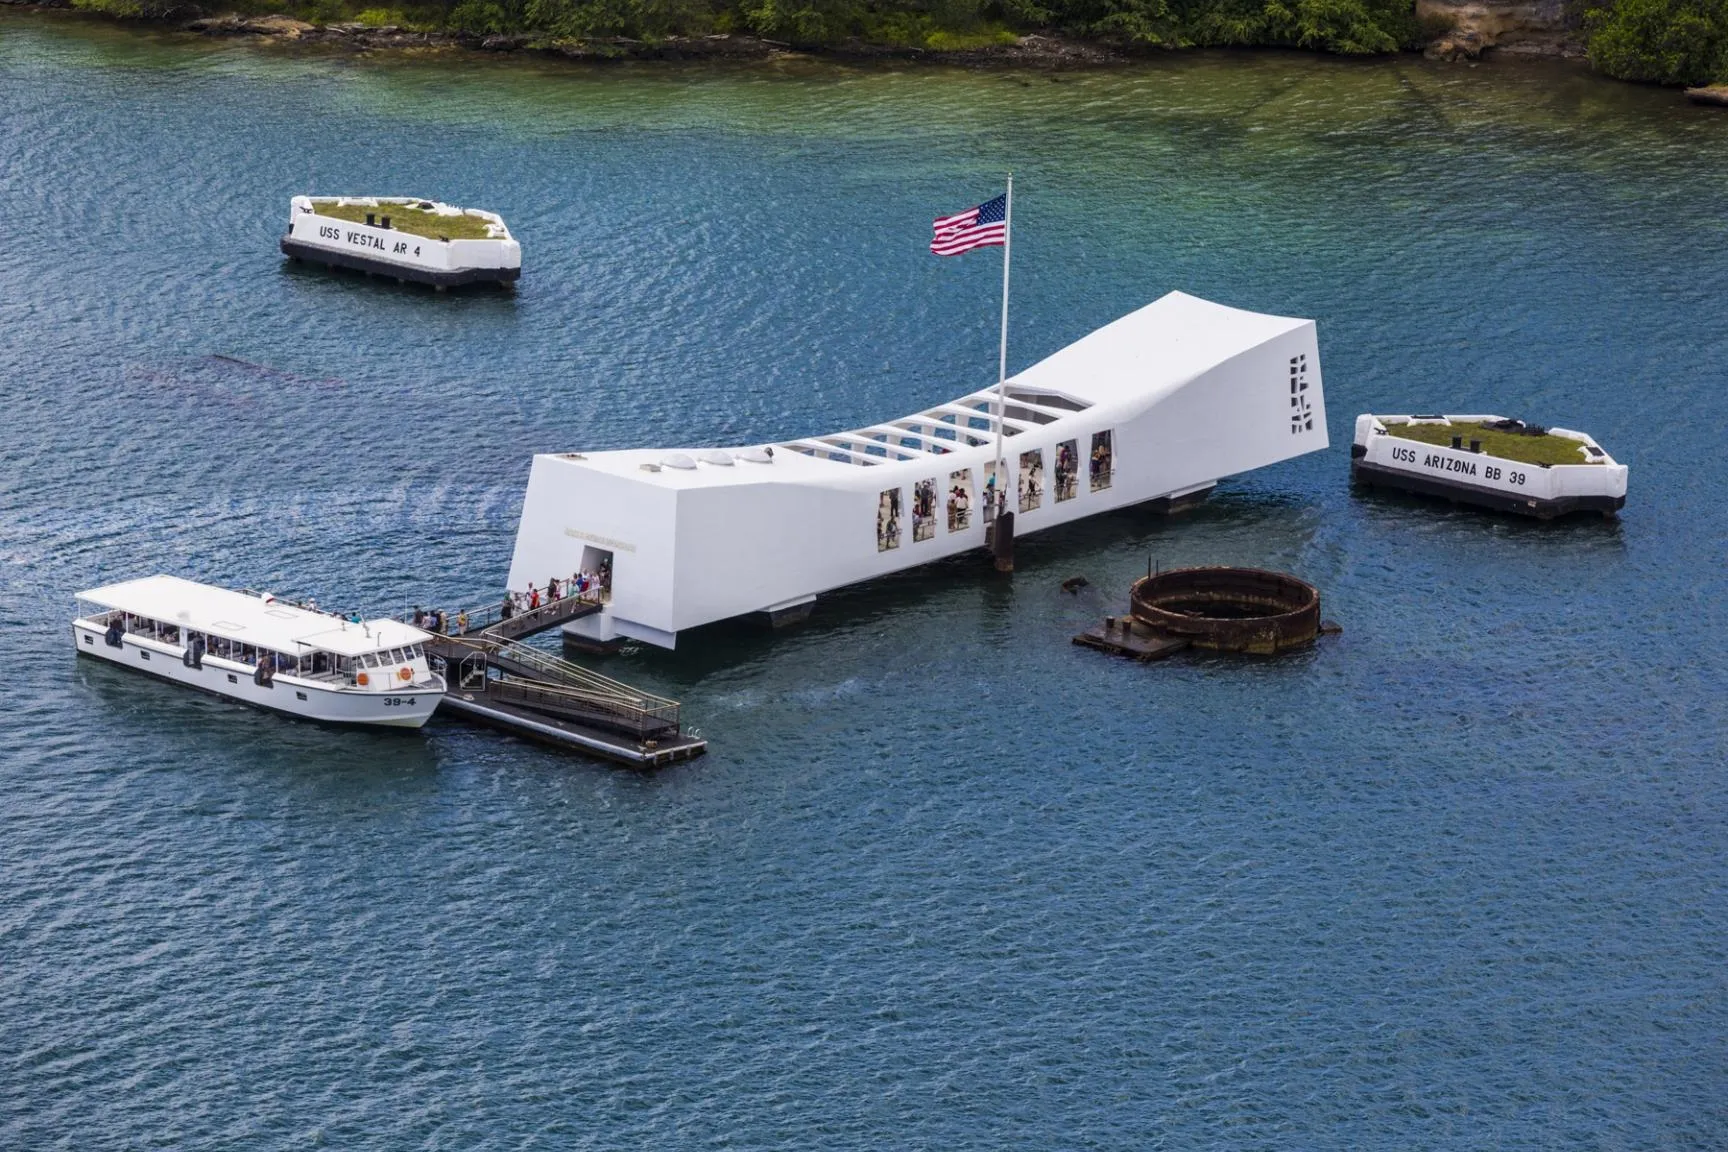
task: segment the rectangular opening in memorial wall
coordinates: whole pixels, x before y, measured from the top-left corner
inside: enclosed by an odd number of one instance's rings
[[[1093,433],[1089,464],[1090,490],[1094,492],[1110,488],[1112,482],[1113,460],[1112,433],[1109,430]]]
[[[916,482],[914,486],[913,507],[914,542],[929,540],[934,536],[936,519],[936,479],[932,478]]]
[[[1044,483],[1042,449],[1035,449],[1019,454],[1019,491],[1018,510],[1021,514],[1041,507]]]
[[[947,496],[947,519],[949,532],[965,531],[971,525],[972,479],[970,469],[961,469],[951,473],[949,477],[949,488]]]
[[[1074,439],[1058,443],[1056,450],[1055,477],[1055,498],[1057,502],[1072,500],[1077,494],[1078,454],[1077,443]]]
[[[879,551],[886,551],[898,548],[900,535],[901,501],[901,491],[898,487],[880,492],[877,521],[877,538]]]
[[[991,523],[999,511],[1005,509],[1005,469],[1001,463],[993,461],[986,467],[983,494],[984,523]]]

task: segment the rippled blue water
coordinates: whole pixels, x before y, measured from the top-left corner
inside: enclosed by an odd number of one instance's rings
[[[1728,1142],[1724,537],[1724,117],[1566,69],[1204,55],[1082,76],[778,65],[725,70],[326,58],[0,15],[0,651],[0,1145],[9,1148],[1718,1148]],[[161,569],[380,609],[491,592],[502,581],[531,452],[648,443],[758,442],[893,417],[993,378],[996,257],[937,261],[922,250],[930,217],[988,196],[1007,167],[1017,171],[1014,360],[1021,365],[1170,288],[1320,321],[1334,450],[1227,483],[1209,507],[1173,522],[1129,513],[1024,541],[1012,580],[957,562],[832,598],[801,632],[716,628],[676,653],[626,652],[605,669],[679,697],[714,749],[704,761],[643,777],[450,725],[409,737],[330,733],[74,661],[65,634],[74,589]],[[1588,429],[1634,470],[1623,521],[1539,526],[1348,492],[1346,441],[1358,410],[1492,410]],[[527,273],[515,297],[433,294],[284,267],[273,248],[294,191],[411,191],[500,209],[523,241]],[[1255,562],[1318,582],[1344,636],[1277,663],[1196,659],[1139,669],[1069,646],[1069,636],[1115,605],[1146,562]]]

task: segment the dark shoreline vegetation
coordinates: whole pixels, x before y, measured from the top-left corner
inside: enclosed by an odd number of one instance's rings
[[[1449,58],[1474,57],[1496,44],[1497,30],[1528,11],[1518,0],[1487,0],[1486,13],[1448,7],[1454,0],[1043,0],[224,0],[215,8],[195,0],[0,0],[0,4],[64,8],[120,20],[176,25],[207,34],[254,35],[341,42],[368,49],[455,45],[498,51],[537,51],[584,59],[750,57],[792,51],[855,57],[917,56],[959,62],[1100,63],[1179,48],[1272,46],[1362,57],[1423,50]],[[1728,79],[1728,0],[1547,0],[1553,11],[1536,29],[1551,41],[1540,55],[1586,55],[1594,69],[1618,79],[1666,85],[1705,85]]]

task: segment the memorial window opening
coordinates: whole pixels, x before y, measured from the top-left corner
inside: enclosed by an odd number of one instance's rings
[[[936,478],[915,482],[913,496],[913,534],[914,542],[926,541],[934,537],[936,520]]]
[[[883,552],[898,548],[900,539],[901,501],[901,490],[897,488],[880,491],[877,520],[877,533],[878,551]]]
[[[1095,492],[1110,488],[1112,483],[1113,457],[1112,432],[1107,430],[1092,434],[1089,464],[1089,474],[1090,490]]]
[[[1078,449],[1076,440],[1068,440],[1058,444],[1056,450],[1055,473],[1055,501],[1061,502],[1073,499],[1077,495],[1078,485]]]
[[[1044,470],[1042,449],[1035,449],[1019,454],[1018,512],[1025,513],[1041,507],[1044,487]]]
[[[962,469],[950,473],[946,504],[948,532],[959,532],[967,530],[971,524],[972,478],[970,469]]]

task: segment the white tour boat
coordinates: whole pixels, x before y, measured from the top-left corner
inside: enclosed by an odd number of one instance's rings
[[[344,267],[444,288],[475,283],[511,284],[520,277],[521,249],[498,214],[415,198],[301,196],[292,197],[288,230],[281,242],[281,250],[291,258]]]
[[[167,680],[287,714],[331,723],[418,727],[424,724],[445,694],[445,679],[430,670],[424,646],[430,634],[395,620],[377,619],[358,623],[266,595],[223,589],[164,574],[83,591],[77,595],[80,610],[71,630],[77,652],[148,673]]]
[[[566,626],[566,636],[601,645],[623,636],[672,648],[680,631],[747,613],[766,612],[771,620],[796,620],[823,592],[985,546],[987,525],[998,510],[1015,513],[1015,531],[1022,536],[1129,505],[1175,507],[1201,500],[1220,479],[1328,447],[1316,325],[1310,320],[1251,313],[1174,291],[1067,346],[1005,381],[1005,406],[994,385],[907,416],[853,430],[738,448],[637,449],[536,455],[533,460],[509,577],[512,589],[575,570],[600,572],[609,593],[605,609]]]

